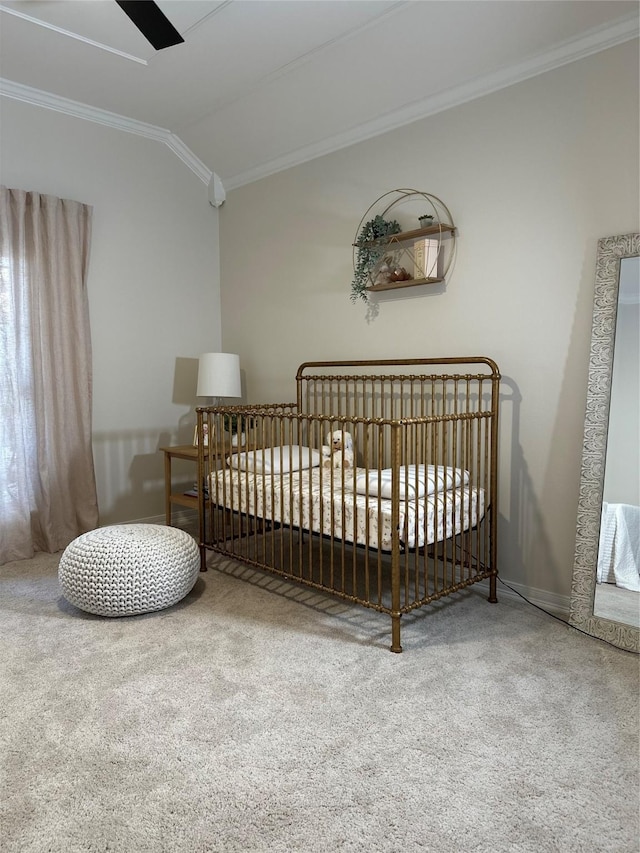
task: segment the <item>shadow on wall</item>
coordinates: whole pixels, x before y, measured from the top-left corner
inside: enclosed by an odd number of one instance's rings
[[[549,541],[545,531],[544,522],[535,493],[520,441],[521,394],[518,386],[511,378],[503,376],[501,382],[500,405],[500,448],[499,503],[507,514],[498,514],[498,573],[505,579],[532,589],[541,588],[541,579],[537,566],[545,566],[545,573],[555,575],[558,566],[554,565]]]
[[[199,359],[188,357],[176,357],[174,371],[174,378],[172,396],[172,403],[179,405],[194,406],[196,402],[196,397],[198,370]]]
[[[97,487],[100,525],[124,522],[160,516],[164,517],[164,456],[159,448],[179,443],[190,444],[193,436],[193,416],[187,413],[181,420],[180,429],[150,430],[131,430],[93,434],[93,450]],[[192,463],[175,460],[171,470],[174,487],[181,486],[192,488],[195,477]],[[178,436],[184,419],[191,420],[189,440],[179,441]]]
[[[93,450],[101,525],[164,516],[164,456],[160,449],[165,446],[192,444],[196,420],[195,414],[198,358],[177,357],[175,362],[171,404],[188,407],[173,427],[93,433]],[[195,475],[192,463],[175,460],[172,466],[174,488],[184,485],[185,489],[193,486]]]
[[[93,454],[101,525],[158,517],[164,517],[164,455],[159,448],[192,443],[196,422],[196,389],[198,378],[198,359],[178,356],[175,361],[171,401],[174,405],[188,407],[180,417],[176,426],[147,429],[93,433]],[[173,487],[191,489],[196,478],[193,463],[174,459],[172,466]]]

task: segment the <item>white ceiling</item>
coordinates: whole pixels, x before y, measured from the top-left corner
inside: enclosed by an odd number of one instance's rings
[[[339,0],[160,0],[159,5],[186,41],[156,53],[113,0],[0,0],[0,74],[3,94],[51,106],[70,109],[85,104],[84,117],[117,124],[117,116],[167,132],[230,188],[406,123],[638,36],[638,1],[621,0]]]

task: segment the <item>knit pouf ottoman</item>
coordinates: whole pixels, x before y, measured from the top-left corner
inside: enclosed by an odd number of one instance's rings
[[[199,549],[194,539],[184,531],[173,527],[150,524],[124,524],[104,527],[82,534],[67,546],[59,562],[58,578],[64,596],[72,604],[86,612],[111,617],[140,614],[167,608],[184,598],[193,587],[199,575]]]

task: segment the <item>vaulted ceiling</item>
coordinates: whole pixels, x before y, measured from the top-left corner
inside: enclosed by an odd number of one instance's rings
[[[158,4],[182,36],[185,42],[156,52],[114,0],[21,0],[0,2],[0,73],[2,94],[137,130],[168,134],[231,188],[546,71],[638,36],[638,3],[623,0],[305,0],[161,0]]]

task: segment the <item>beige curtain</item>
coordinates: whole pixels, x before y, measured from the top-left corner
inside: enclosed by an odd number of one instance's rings
[[[35,551],[55,552],[65,547],[75,536],[98,525],[98,514],[91,441],[91,350],[86,280],[91,232],[92,208],[81,203],[0,186],[0,563],[31,557]]]

